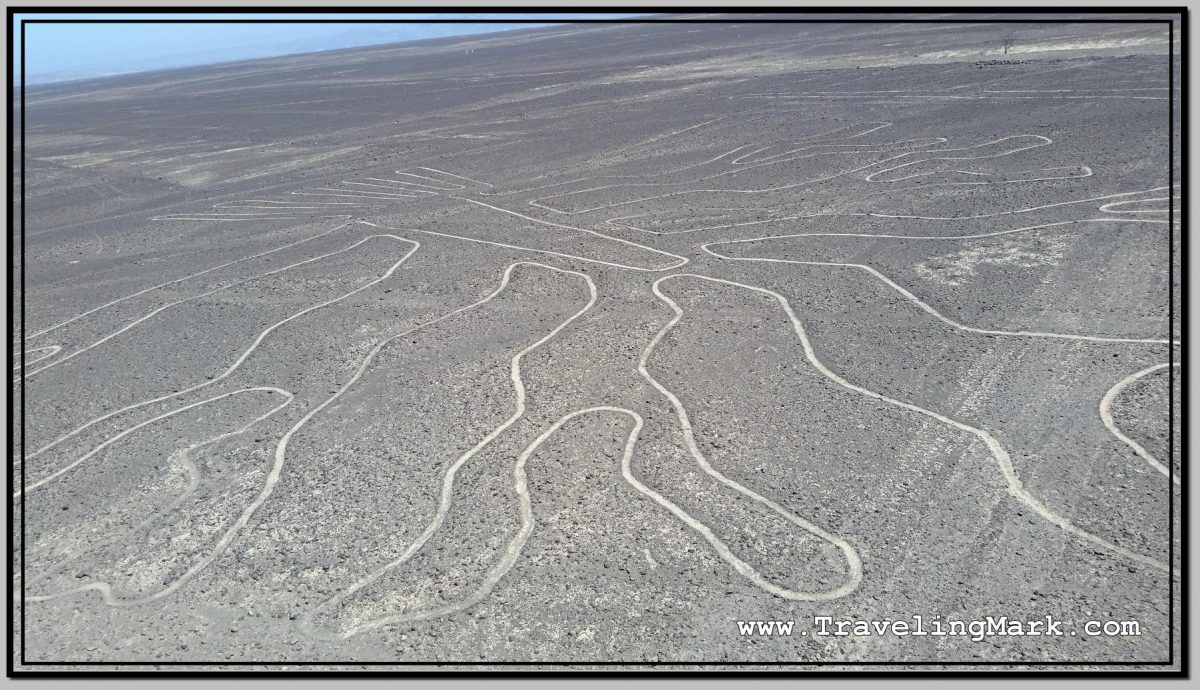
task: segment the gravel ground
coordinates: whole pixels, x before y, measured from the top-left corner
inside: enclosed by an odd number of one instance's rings
[[[1171,81],[1164,24],[1023,24],[1005,55],[998,24],[585,24],[194,68],[31,89],[27,95],[24,300],[14,325],[25,337],[12,491],[24,521],[14,529],[18,664],[119,662],[419,664],[518,662],[733,664],[1055,664],[1081,668],[1110,661],[1163,670],[1180,665],[1180,449],[1180,230],[1169,131],[1182,95]],[[1061,620],[1062,636],[820,635],[818,620],[914,621]],[[741,634],[738,621],[796,621],[792,635]],[[1138,621],[1140,634],[1088,635],[1091,621]]]

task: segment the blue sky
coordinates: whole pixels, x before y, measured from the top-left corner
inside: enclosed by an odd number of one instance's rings
[[[147,18],[180,20],[170,24],[30,24],[26,26],[26,83],[34,84],[334,49],[531,27],[561,21],[594,17],[613,18],[637,16],[633,14],[599,15],[595,14],[531,13],[515,15],[475,13],[467,14],[397,14],[391,13],[344,15],[323,13],[258,15],[252,14],[72,14],[44,15],[26,13],[16,14],[16,21],[35,19],[83,20],[91,18],[120,19]],[[386,23],[348,24],[209,24],[187,21],[195,18],[266,19],[304,18],[313,19],[347,18],[356,20],[422,18],[446,20],[440,24]],[[472,18],[518,19],[527,21],[498,24],[469,23]],[[13,65],[19,70],[20,29],[13,38],[18,52]]]

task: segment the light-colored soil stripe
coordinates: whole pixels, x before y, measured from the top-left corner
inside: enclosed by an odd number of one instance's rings
[[[119,599],[114,596],[110,583],[94,582],[51,595],[25,596],[26,601],[39,602],[90,590],[99,591],[105,603],[111,606],[128,606],[145,603],[163,598],[179,588],[198,572],[215,560],[245,525],[253,511],[248,507],[223,535],[211,551],[165,587],[150,595],[132,599]],[[253,387],[241,389],[182,407],[136,425],[112,437],[69,466],[33,485],[31,489],[52,479],[87,459],[112,443],[144,426],[195,407],[237,394],[252,391],[266,391],[285,396],[287,400],[239,429],[191,446],[185,454],[195,449],[242,433],[290,404],[295,396],[289,392],[275,387]]]
[[[815,368],[832,381],[846,389],[900,408],[928,416],[956,429],[969,433],[984,442],[996,462],[1012,496],[1046,520],[1073,535],[1112,553],[1168,573],[1173,569],[1161,561],[1132,551],[1082,529],[1047,507],[1024,487],[1008,453],[994,436],[985,430],[961,422],[931,410],[878,393],[849,382],[825,366],[816,355],[801,322],[784,296],[771,290],[734,281],[693,274],[678,274],[658,279],[653,286],[654,293],[678,312],[683,311],[659,289],[663,281],[687,277],[750,290],[774,298],[784,310],[801,342],[806,357]]]
[[[111,301],[29,335],[27,340],[53,331],[77,320],[108,308],[126,300],[218,270],[230,266],[264,256],[326,236],[349,225],[349,221],[331,229],[313,236],[294,242],[288,243],[269,250],[231,261],[138,291]]]
[[[241,285],[350,251],[371,240],[384,237],[404,241],[408,241],[393,235],[374,235],[363,239],[345,248],[324,254],[277,269],[236,281],[202,293],[168,303],[153,310],[147,314],[128,323],[119,329],[86,346],[80,348],[65,356],[58,358],[50,364],[44,365],[25,374],[26,379],[46,370],[59,365],[110,340],[161,313],[177,306],[207,297]]]
[[[25,457],[35,457],[47,451],[96,424],[123,413],[199,390],[223,380],[233,374],[262,343],[271,332],[289,322],[316,310],[332,305],[372,287],[387,279],[421,247],[419,242],[395,235],[376,235],[366,238],[387,237],[411,244],[413,246],[381,276],[336,298],[308,307],[285,318],[271,325],[262,331],[248,348],[223,372],[211,379],[181,390],[160,396],[118,409],[96,418],[46,444]]]
[[[1179,344],[1179,342],[1164,338],[1129,338],[1021,330],[1013,331],[979,328],[963,324],[947,317],[884,274],[872,267],[862,264],[831,262],[819,262],[757,257],[732,257],[715,252],[708,247],[724,244],[732,244],[790,237],[813,236],[841,236],[928,240],[932,241],[990,237],[1043,228],[1090,222],[1145,222],[1158,223],[1163,222],[1128,219],[1092,219],[1080,221],[1068,221],[975,235],[948,237],[936,237],[862,234],[854,233],[816,234],[809,233],[711,243],[700,245],[703,251],[719,259],[726,260],[851,268],[867,272],[914,303],[922,310],[946,324],[960,330],[987,335],[1034,337],[1103,342],[1162,344]]]
[[[510,377],[515,395],[514,411],[507,419],[476,443],[473,447],[450,464],[443,476],[439,502],[436,512],[419,537],[398,557],[383,565],[305,615],[303,622],[311,629],[311,619],[323,609],[337,605],[361,589],[407,561],[422,548],[443,524],[452,502],[454,483],[459,469],[520,419],[525,413],[526,391],[521,375],[521,359],[550,340],[592,308],[598,297],[597,289],[592,279],[585,274],[531,262],[517,262],[507,268],[497,289],[481,300],[441,317],[437,322],[487,303],[503,292],[509,283],[513,270],[518,266],[527,265],[581,278],[587,284],[589,299],[584,307],[562,322],[540,339],[518,352],[510,361]],[[324,408],[344,394],[363,374],[376,355],[390,342],[406,334],[402,333],[384,340],[368,353],[353,376],[334,395],[315,408],[283,437],[276,451],[277,465],[281,465],[285,458],[288,443],[293,435]],[[353,635],[352,631],[342,637]]]
[[[1115,437],[1130,447],[1134,452],[1162,474],[1171,479],[1176,486],[1181,484],[1180,477],[1150,453],[1141,445],[1120,431],[1116,424],[1111,411],[1111,406],[1116,397],[1128,386],[1147,375],[1171,365],[1167,363],[1161,363],[1147,368],[1134,373],[1122,379],[1106,392],[1099,404],[1099,413],[1104,424]],[[1180,362],[1173,365],[1179,368]]]

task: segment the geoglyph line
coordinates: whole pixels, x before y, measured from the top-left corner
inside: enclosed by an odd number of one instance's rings
[[[394,235],[373,235],[366,240],[378,237],[389,237],[414,246],[378,278],[333,299],[308,307],[281,320],[263,330],[249,347],[223,372],[213,378],[187,388],[121,408],[96,418],[46,444],[25,457],[29,458],[37,456],[96,424],[116,416],[139,408],[193,392],[214,384],[232,375],[275,329],[310,312],[329,306],[370,288],[389,278],[397,269],[415,253],[420,246],[419,242]]]
[[[573,419],[589,414],[608,412],[627,415],[634,423],[627,436],[621,460],[622,477],[634,488],[668,510],[682,522],[702,536],[713,548],[717,555],[754,584],[768,592],[793,600],[816,601],[844,596],[845,586],[831,592],[805,593],[778,587],[766,581],[754,568],[734,554],[727,544],[716,535],[713,530],[668,499],[639,481],[632,473],[631,462],[644,419],[631,409],[605,405],[581,409],[563,416],[541,434],[520,454],[514,467],[514,488],[518,496],[521,526],[517,534],[510,542],[503,556],[491,570],[479,586],[470,595],[455,603],[406,614],[387,616],[356,625],[336,635],[342,639],[370,630],[394,624],[442,617],[471,607],[483,600],[513,567],[533,532],[536,522],[533,512],[525,468],[529,460],[542,444]],[[751,490],[737,484],[744,493],[767,500]],[[332,600],[319,607],[324,608],[332,604]]]
[[[996,438],[986,431],[914,404],[904,402],[851,383],[826,367],[816,355],[801,322],[785,296],[771,290],[734,281],[693,274],[676,274],[658,279],[653,285],[652,292],[676,311],[676,322],[684,312],[673,300],[661,292],[660,285],[667,280],[687,277],[746,289],[775,298],[786,313],[810,363],[827,378],[846,389],[891,405],[927,416],[972,435],[985,443],[1007,483],[1009,494],[1046,520],[1068,533],[1118,555],[1168,573],[1175,572],[1170,566],[1154,558],[1134,552],[1080,528],[1070,521],[1054,512],[1026,490],[1017,473],[1009,455]],[[656,384],[665,395],[670,393]]]
[[[973,150],[995,145],[1015,139],[1029,138],[1039,140],[1026,146],[1017,146],[998,154],[974,156],[922,158],[904,164],[911,165],[930,160],[971,160],[1004,156],[1048,145],[1053,142],[1050,138],[1039,135],[1011,135],[971,146],[934,150],[908,151],[812,179],[783,185],[754,189],[717,189],[713,188],[681,190],[653,196],[615,202],[578,210],[568,211],[545,205],[536,200],[528,203],[549,211],[566,215],[580,214],[625,205],[659,200],[685,194],[759,194],[779,192],[824,182],[918,154],[948,153]],[[639,183],[626,185],[609,185],[570,193],[574,194],[617,187],[662,187],[685,183]],[[866,175],[866,180],[871,182],[869,178],[883,171]],[[1038,180],[1017,180],[1013,182],[1029,182]],[[709,178],[702,178],[691,183],[702,181]],[[728,172],[737,172],[743,169]]]
[[[181,216],[193,216],[197,217],[208,216],[219,216],[257,218],[272,218],[289,217],[292,215],[286,210],[281,209],[277,210],[274,209],[270,210],[254,211],[242,213],[234,212],[210,213],[192,213],[164,216],[157,216],[152,218],[152,220],[158,220],[177,219]]]
[[[373,239],[386,237],[403,241],[410,241],[393,235],[372,235],[344,248],[308,259],[277,269],[236,281],[202,293],[168,303],[153,310],[147,314],[128,323],[119,329],[86,346],[78,349],[69,354],[25,374],[26,379],[46,370],[59,365],[110,340],[161,313],[174,307],[206,297],[266,277],[350,251]]]
[[[639,269],[654,271],[670,270],[684,265],[690,261],[685,257],[635,242],[615,237],[593,230],[546,221],[480,201],[464,197],[451,195],[452,198],[487,208],[545,226],[559,228],[588,234],[632,247],[678,260],[677,262],[664,267],[651,269]]]
[[[291,195],[306,196],[319,196],[383,200],[407,198],[426,198],[425,194],[393,192],[383,192],[360,190],[350,190],[335,188],[316,187],[297,191],[291,191]]]
[[[362,179],[380,183],[388,183],[392,185],[401,185],[402,189],[414,188],[413,191],[420,191],[425,193],[434,195],[439,192],[454,191],[453,189],[448,189],[432,185],[385,178],[365,177]],[[404,174],[399,171],[395,171],[399,174]]]
[[[1167,201],[1169,206],[1175,202],[1181,200],[1181,196],[1164,197],[1151,198],[1123,201],[1112,202],[1105,204],[1100,207],[1100,211],[1108,213],[1119,214],[1140,214],[1145,213],[1168,214],[1171,208],[1129,209],[1116,210],[1114,207],[1135,204],[1142,204],[1150,202],[1158,202]]]
[[[475,184],[492,187],[491,183],[484,182],[457,174],[443,171],[427,167],[421,166],[416,169],[420,169],[463,180]],[[454,185],[460,188],[466,188],[462,185]],[[434,178],[425,178],[429,180]],[[453,183],[445,183],[449,185]]]
[[[345,185],[368,187],[373,189],[367,190],[352,190],[354,191],[368,194],[397,192],[406,195],[421,197],[437,196],[437,192],[426,189],[420,189],[407,186],[403,183],[384,184],[377,182],[365,182],[353,180],[347,180],[342,182]],[[380,189],[389,190],[386,192],[375,192],[374,189]],[[375,179],[373,178],[362,178],[365,179]]]
[[[247,207],[245,208],[256,208],[256,206],[247,206],[247,204],[269,204],[261,208],[276,208],[274,207],[309,209],[318,209],[330,206],[348,205],[351,206],[357,205],[352,202],[309,202],[317,205],[315,206],[296,206],[294,202],[283,200],[251,199],[226,201],[215,204],[211,207],[219,209]]]
[[[804,261],[758,257],[734,257],[717,253],[708,247],[715,245],[733,244],[788,237],[811,236],[841,236],[929,240],[955,240],[969,238],[990,237],[1043,228],[1090,222],[1140,222],[1133,219],[1091,219],[1079,221],[1066,221],[990,233],[952,237],[907,236],[893,235],[877,235],[854,233],[819,234],[807,233],[709,243],[700,245],[701,250],[720,260],[774,263],[851,268],[867,272],[914,303],[917,307],[946,324],[960,330],[986,335],[1035,337],[1102,342],[1161,344],[1179,344],[1179,341],[1162,338],[1129,338],[1085,335],[1023,330],[1013,331],[979,328],[963,324],[946,316],[902,286],[873,267],[854,263]],[[1157,223],[1163,221],[1139,221]]]
[[[758,587],[783,598],[806,601],[828,600],[844,596],[857,587],[861,579],[861,561],[851,546],[790,512],[769,499],[722,475],[709,465],[695,445],[686,413],[680,404],[677,408],[692,453],[705,472],[719,481],[773,510],[807,531],[835,545],[845,554],[849,569],[849,582],[827,592],[802,592],[777,586],[763,578],[755,569],[739,557],[706,525],[660,494],[637,480],[632,473],[631,462],[639,433],[644,423],[643,418],[632,410],[610,406],[591,407],[567,414],[548,428],[521,453],[514,467],[514,485],[520,504],[521,526],[500,560],[492,569],[478,588],[458,602],[420,611],[383,617],[359,624],[337,634],[338,638],[345,639],[362,632],[398,623],[441,617],[473,606],[486,597],[514,565],[533,531],[535,522],[525,472],[527,462],[540,446],[566,423],[582,415],[599,412],[611,412],[628,415],[635,422],[627,438],[621,464],[623,477],[637,490],[661,505],[706,539],[721,558]],[[520,382],[519,357],[540,344],[536,343],[514,359],[512,378],[518,394],[518,411],[450,467],[443,479],[442,501],[433,521],[423,534],[399,557],[303,616],[307,626],[320,611],[340,603],[362,588],[411,558],[442,524],[449,509],[455,472],[473,455],[489,443],[523,414],[524,388]],[[644,369],[644,363],[661,338],[678,320],[679,316],[659,333],[644,354],[640,370],[652,383],[657,384]],[[659,387],[667,396],[673,398],[672,394]],[[572,320],[590,308],[590,304]],[[594,289],[588,280],[595,302]],[[344,391],[339,391],[330,402]]]
[[[390,342],[419,330],[486,303],[501,293],[508,284],[512,271],[519,265],[534,265],[554,271],[582,276],[588,282],[592,297],[587,306],[529,349],[533,349],[547,340],[590,308],[596,300],[595,286],[586,275],[531,262],[516,262],[506,269],[500,286],[482,300],[396,334],[380,343],[369,353],[351,378],[332,396],[310,411],[280,439],[275,451],[273,464],[258,495],[243,511],[232,527],[227,530],[209,555],[191,567],[168,587],[152,595],[134,600],[120,600],[115,598],[108,583],[91,583],[67,591],[40,597],[26,597],[31,601],[42,601],[88,590],[100,591],[107,605],[122,606],[143,603],[166,596],[177,589],[196,573],[214,561],[271,495],[279,479],[286,460],[287,445],[293,435],[317,414],[347,391],[362,375],[373,358]],[[109,439],[75,462],[38,482],[27,490],[43,484],[64,473],[122,437],[151,423],[195,407],[248,390],[262,390],[277,391],[287,396],[287,401],[240,430],[193,446],[190,450],[245,431],[258,422],[268,417],[292,401],[293,394],[275,388],[255,387],[232,392],[180,408],[138,424]],[[519,361],[515,372],[519,383]],[[498,435],[502,429],[492,433],[490,439]],[[524,388],[520,387],[519,392],[523,401]],[[409,253],[417,250],[418,244]]]
[[[1018,139],[1024,137],[1032,137],[1042,141],[1026,146],[1016,146],[994,154],[990,154],[970,156],[933,156],[915,161],[911,161],[887,168],[882,169],[867,175],[863,179],[869,182],[876,182],[875,177],[903,168],[931,161],[962,161],[988,159],[1007,156],[1023,151],[1050,145],[1053,141],[1047,137],[1039,135],[1013,135],[975,146],[948,150],[968,150],[974,148],[980,148],[1012,139]]]
[[[1171,567],[1151,557],[1141,555],[1091,534],[1043,505],[1025,489],[1005,448],[987,432],[918,406],[891,398],[846,381],[819,362],[800,321],[786,298],[772,290],[696,274],[670,274],[653,282],[652,293],[676,313],[642,352],[638,367],[640,375],[672,403],[689,452],[705,473],[842,551],[848,566],[847,581],[833,591],[805,592],[775,586],[732,552],[711,529],[632,476],[631,461],[644,420],[635,410],[604,405],[568,413],[548,428],[521,453],[514,468],[514,486],[520,500],[521,526],[501,560],[489,572],[482,585],[461,601],[440,607],[363,622],[337,634],[342,638],[399,622],[441,617],[479,603],[513,567],[536,525],[524,469],[536,450],[567,423],[586,414],[612,413],[628,416],[633,422],[622,459],[622,477],[640,492],[661,505],[706,539],[722,559],[762,590],[789,600],[818,601],[836,599],[852,592],[862,581],[862,563],[852,545],[720,473],[702,455],[682,402],[648,372],[647,361],[662,340],[684,316],[684,309],[661,291],[660,285],[672,278],[691,278],[725,284],[773,297],[783,307],[809,361],[825,377],[850,391],[932,418],[984,441],[1008,485],[1009,493],[1058,528],[1111,552],[1169,573]],[[516,412],[445,470],[438,510],[418,540],[407,547],[404,553],[301,617],[302,624],[311,627],[311,620],[322,610],[336,605],[413,557],[443,525],[449,510],[457,470],[524,416],[526,392],[520,373],[520,358],[550,340],[597,303],[597,288],[588,274],[522,260],[505,268],[499,287],[480,300],[382,340],[365,356],[353,376],[330,397],[311,410],[282,437],[275,449],[274,461],[260,492],[208,555],[166,589],[136,600],[116,600],[108,583],[89,583],[51,596],[28,597],[30,601],[41,601],[87,590],[99,591],[110,606],[134,605],[166,596],[218,557],[273,492],[286,462],[287,443],[313,418],[350,389],[389,342],[483,305],[503,293],[516,266],[534,266],[584,279],[591,295],[587,305],[515,356],[510,363],[510,379],[516,393]],[[364,202],[314,201],[322,206],[297,206],[285,201],[249,200],[222,204],[254,203],[272,205],[234,207],[272,211],[266,213],[183,214],[163,217],[174,220],[253,220],[292,217],[291,211],[321,209],[324,205],[373,206],[398,198],[426,198],[444,192],[446,196],[547,226],[582,232],[679,260],[663,268],[645,268],[427,230],[411,231],[644,272],[668,271],[689,263],[689,258],[587,229],[546,221],[459,195],[467,185],[408,172],[395,173],[424,183],[381,178],[360,178],[367,181],[344,181],[343,185],[372,188],[366,190],[319,188],[291,192],[294,195],[346,197]],[[983,177],[991,174],[962,170],[923,172],[881,181],[872,178],[932,160],[956,161],[993,158],[1051,144],[1050,138],[1028,134],[1001,138],[988,143],[940,151],[910,151],[827,177],[761,190],[684,190],[579,211],[563,211],[537,201],[616,187],[669,186],[688,183],[616,184],[547,196],[528,204],[559,214],[574,214],[698,192],[749,194],[774,192],[817,183],[917,154],[967,151],[1023,137],[1035,137],[1045,142],[991,155],[919,159],[876,171],[862,178],[869,182],[895,182],[948,172]],[[267,275],[352,249],[373,238],[390,237],[415,245],[381,277],[344,295],[297,313],[263,330],[254,343],[220,376],[183,390],[126,407],[90,421],[28,456],[34,457],[107,418],[203,388],[231,375],[275,328],[304,314],[342,300],[387,278],[418,249],[420,243],[393,235],[374,235],[346,248],[211,291],[219,291]],[[715,245],[762,241],[776,236],[734,240],[699,245],[705,253],[727,261],[760,261],[864,269],[942,322],[958,329],[988,335],[1063,338],[1098,342],[1172,343],[1170,340],[1111,338],[1041,332],[988,330],[963,325],[946,317],[874,268],[850,263],[792,261],[783,259],[724,256],[708,249]],[[191,404],[142,422],[113,436],[64,467],[14,493],[14,498],[60,477],[121,438],[147,425],[179,413],[242,392],[262,389],[286,396],[286,401],[241,429],[190,447],[183,454],[246,430],[292,403],[293,394],[273,387],[246,388]],[[604,223],[659,236],[817,216],[876,216],[885,218],[926,218],[930,220],[953,220],[1001,216],[1066,205],[1147,193],[1122,193],[1031,208],[956,218],[885,215],[883,213],[814,214],[659,233],[613,222],[638,216],[613,217]],[[713,163],[740,154],[726,162],[741,167],[698,179],[692,183],[760,166],[790,161],[781,158],[820,147],[866,148],[869,145],[819,143],[756,159],[772,146],[750,149],[743,145],[703,163],[694,164],[663,175]],[[1114,425],[1109,407],[1117,395],[1132,382],[1167,365],[1162,363],[1126,377],[1106,393],[1100,404],[1101,419],[1116,437],[1179,485],[1179,478]],[[935,240],[984,238],[1083,222],[1166,222],[1161,220],[1107,218],[1058,222],[990,233],[954,237],[902,236],[858,233],[801,233],[776,237],[832,236]],[[349,222],[324,233],[175,280],[118,299],[32,335],[31,339],[122,301],[212,271],[315,239],[347,226]],[[96,343],[33,372],[31,375],[81,354],[171,306],[212,294],[211,292],[168,304]],[[1166,213],[1161,209],[1113,210],[1124,205],[1168,200],[1168,197],[1113,202],[1100,206],[1100,211],[1114,214]],[[511,192],[473,192],[477,196],[500,196],[606,178],[618,179],[645,176],[603,175]],[[490,183],[422,166],[416,169],[492,188]],[[827,151],[797,157],[890,151]],[[57,347],[52,353],[27,362],[29,365],[56,355],[61,345],[31,350],[32,353]],[[848,140],[886,127],[892,123],[865,123],[878,126],[846,138]],[[1002,183],[993,181],[947,183],[984,185]],[[891,148],[923,140],[891,142]],[[1047,177],[1010,182],[1068,179]],[[366,221],[358,221],[371,227],[382,227]]]
[[[285,396],[287,400],[267,414],[255,420],[251,425],[268,417],[291,402],[294,396],[290,392],[272,387],[249,387],[187,405],[156,416],[132,426],[110,437],[67,465],[25,486],[24,490],[16,490],[12,497],[17,498],[54,480],[71,470],[122,438],[144,427],[193,408],[197,407],[241,393],[252,391],[267,391]],[[227,436],[216,437],[221,439]]]
[[[110,307],[126,300],[175,284],[233,265],[302,244],[330,234],[347,226],[351,223],[348,221],[338,226],[314,236],[290,243],[262,252],[228,262],[169,281],[132,293],[106,303],[31,334],[26,339],[30,339],[48,333],[79,319]]]
[[[246,524],[253,510],[248,507],[222,536],[211,552],[194,564],[164,588],[150,595],[132,599],[119,599],[114,596],[110,582],[96,582],[48,595],[24,596],[25,600],[37,602],[50,600],[77,593],[92,590],[100,592],[104,602],[111,606],[130,606],[149,602],[165,597],[178,589],[197,573],[214,561]],[[100,451],[109,444],[134,431],[151,423],[198,406],[240,393],[251,391],[266,391],[285,396],[287,400],[239,429],[191,446],[185,452],[185,456],[196,449],[245,432],[258,423],[266,419],[291,403],[294,398],[293,394],[282,389],[271,387],[252,387],[242,389],[179,408],[136,425],[112,437],[69,466],[29,487],[31,489],[47,482]]]
[[[58,345],[47,346],[24,350],[25,355],[32,353],[41,352],[45,353],[38,356],[32,359],[26,359],[25,364],[26,367],[53,356],[62,350],[62,346]],[[19,362],[13,366],[14,373],[18,373],[22,366]],[[14,353],[14,357],[20,358],[21,352]]]
[[[826,181],[847,174],[866,169],[878,164],[925,151],[908,151],[863,165],[829,175],[795,183],[758,189],[685,189],[655,196],[616,202],[575,210],[564,210],[542,202],[558,197],[600,191],[615,188],[658,188],[690,185],[764,166],[776,165],[794,160],[822,155],[836,155],[849,153],[845,151],[823,152],[786,159],[772,160],[731,169],[683,182],[639,182],[612,184],[541,197],[527,203],[532,206],[563,215],[575,215],[635,203],[658,200],[683,194],[706,193],[729,193],[750,194],[782,191]],[[852,152],[859,154],[895,152],[898,144],[911,143],[906,141],[880,145],[881,148]]]
[[[983,180],[976,182],[961,182],[924,184],[917,187],[908,187],[893,191],[906,191],[910,189],[922,189],[937,186],[991,185],[1041,181],[1052,181],[1070,179],[1080,179],[1093,176],[1093,171],[1089,166],[1082,165],[1078,166],[1063,166],[1023,171],[1017,171],[1014,175],[1033,175],[1058,170],[1081,170],[1083,174],[1073,175],[1050,175],[1042,177],[1020,177],[1016,179],[994,180]],[[886,180],[870,180],[874,182],[889,184],[918,178],[950,173],[974,177],[994,177],[996,174],[967,170],[956,169],[952,170],[923,172]]]
[[[846,131],[857,131],[851,135],[834,138],[826,142],[807,145],[757,162],[747,163],[741,160],[770,147],[761,147],[749,153],[743,153],[750,145],[741,145],[702,162],[686,165],[651,175],[641,174],[611,174],[580,177],[565,181],[500,192],[477,192],[482,196],[508,196],[592,181],[611,180],[615,181],[644,179],[674,175],[729,159],[728,164],[735,167],[718,173],[697,178],[687,182],[643,182],[621,183],[541,197],[530,204],[540,206],[537,201],[567,194],[606,189],[612,187],[677,185],[690,184],[763,166],[787,162],[812,156],[799,156],[795,158],[783,159],[787,155],[821,146],[856,146],[869,147],[873,145],[857,145],[836,143],[853,139],[892,126],[892,122],[867,122],[835,128],[827,131],[789,140],[791,146]],[[878,144],[873,146],[926,145],[933,143],[944,143],[946,139],[938,137],[927,140],[908,140]],[[857,153],[869,153],[878,151],[857,151]],[[743,155],[731,159],[738,152]]]
[[[637,179],[648,175],[626,174],[605,174],[607,175],[581,177],[564,181],[496,192],[475,192],[481,196],[508,196],[584,182],[591,180],[608,179]],[[684,166],[658,173],[658,176],[676,174],[691,169],[704,166],[727,157],[747,147],[741,146],[700,163],[689,164]],[[726,120],[729,116],[724,116],[681,129],[639,144],[636,148],[692,130]],[[542,179],[555,176],[554,174],[544,174],[531,179]],[[762,115],[758,117],[751,117],[749,121],[760,119]],[[626,152],[628,148],[616,150],[620,153]],[[475,181],[490,187],[495,185]]]
[[[764,590],[785,599],[808,601],[821,601],[839,598],[848,594],[858,587],[862,578],[862,563],[857,551],[846,541],[797,515],[770,499],[727,477],[711,465],[697,445],[688,413],[681,400],[649,373],[647,363],[655,348],[683,317],[683,309],[660,291],[659,285],[666,280],[685,276],[702,277],[695,274],[675,274],[655,280],[652,290],[657,297],[667,303],[674,312],[673,318],[660,329],[642,353],[637,367],[642,377],[670,402],[678,418],[688,451],[703,471],[715,480],[764,506],[802,529],[835,546],[842,552],[848,567],[847,581],[839,587],[825,592],[806,592],[780,587],[768,581],[751,566],[735,556],[726,548],[721,548],[709,529],[701,530],[693,525],[739,573]],[[672,509],[682,519],[686,514]],[[655,498],[664,505],[665,499]]]
[[[964,216],[923,216],[887,214],[870,212],[821,213],[801,214],[767,219],[701,227],[667,232],[650,230],[631,225],[623,221],[647,216],[652,214],[644,213],[614,217],[603,222],[612,226],[655,235],[682,234],[705,231],[776,223],[784,221],[822,217],[870,217],[894,219],[931,220],[972,220],[1034,212],[1045,209],[1155,192],[1164,190],[1168,187],[1157,187],[1146,190],[1105,195],[1083,199],[999,212]],[[1105,204],[1098,209],[1103,212],[1117,213],[1106,209],[1111,204]]]
[[[801,237],[849,237],[941,241],[988,238],[1054,227],[1085,223],[1144,223],[1161,224],[1167,222],[1162,220],[1115,218],[1093,218],[1052,222],[992,232],[961,235],[908,235],[877,233],[796,233],[729,240],[706,243],[701,247],[725,244],[735,244]]]
[[[877,153],[884,152],[877,148],[880,145],[858,144],[815,143],[776,154],[761,157],[754,160],[747,160],[773,147],[773,145],[763,146],[729,160],[730,165],[746,166],[740,170],[730,171],[726,174],[755,168],[761,166],[796,161],[823,155],[830,155],[860,153]],[[903,140],[889,142],[890,150],[896,150],[908,147],[919,148],[947,142],[945,138],[938,138]],[[801,155],[794,155],[815,149],[827,149]]]
[[[1120,380],[1109,389],[1102,398],[1099,405],[1099,413],[1104,424],[1115,437],[1131,448],[1134,452],[1162,474],[1171,479],[1176,486],[1181,484],[1179,475],[1170,470],[1166,465],[1157,459],[1140,444],[1120,431],[1116,424],[1111,411],[1112,403],[1125,388],[1145,376],[1154,372],[1169,367],[1170,363],[1161,363],[1136,372]],[[1179,367],[1180,363],[1176,362],[1173,366]]]
[[[60,572],[63,567],[93,553],[98,550],[125,540],[168,515],[185,502],[187,498],[193,494],[200,485],[201,473],[189,456],[197,449],[211,444],[215,440],[210,440],[193,446],[171,455],[168,461],[173,465],[180,467],[187,476],[187,486],[168,505],[155,512],[121,534],[113,535],[94,544],[85,547],[71,554],[46,569],[43,575],[33,581],[50,579],[55,572]]]
[[[507,287],[514,269],[521,265],[535,266],[563,274],[581,277],[587,285],[589,296],[587,304],[540,339],[518,352],[510,361],[510,377],[516,397],[514,412],[503,422],[447,467],[443,477],[438,507],[435,514],[422,533],[400,556],[376,569],[341,592],[304,615],[301,622],[311,628],[311,619],[324,608],[335,606],[361,589],[407,561],[434,535],[444,522],[452,501],[453,487],[459,469],[525,415],[526,390],[521,377],[521,361],[524,356],[546,343],[592,308],[598,298],[597,288],[590,277],[583,273],[531,262],[517,262],[509,266],[504,272],[500,285],[490,294],[481,300],[439,318],[432,324],[491,301]],[[286,455],[287,445],[293,435],[319,412],[346,392],[363,374],[376,355],[391,341],[406,334],[402,333],[382,341],[368,353],[353,376],[331,397],[311,411],[281,439],[276,451],[277,466],[282,466]],[[353,632],[343,635],[348,638]]]

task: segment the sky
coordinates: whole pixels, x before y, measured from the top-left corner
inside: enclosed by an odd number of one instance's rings
[[[330,14],[326,13],[257,15],[253,14],[55,14],[17,13],[14,20],[45,19],[69,20],[73,23],[26,25],[26,82],[30,85],[145,71],[369,45],[526,28],[583,18],[622,18],[635,14],[567,14],[563,13],[487,14]],[[249,19],[253,18],[284,19],[288,18],[369,20],[422,18],[443,20],[447,23],[265,24],[207,24],[189,20],[201,18]],[[169,24],[108,24],[86,23],[88,18],[123,19],[148,18],[179,20]],[[20,70],[20,24],[15,25],[15,68]],[[523,20],[500,24],[468,23],[472,19],[485,18]]]

